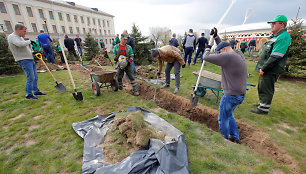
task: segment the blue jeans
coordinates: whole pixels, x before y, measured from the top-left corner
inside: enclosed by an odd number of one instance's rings
[[[82,50],[81,46],[77,46],[78,51],[80,56],[82,56]]]
[[[193,47],[186,47],[185,49],[185,53],[184,60],[186,64],[187,62],[187,55],[188,57],[189,55],[188,60],[189,65],[191,63],[191,59],[193,51]]]
[[[198,49],[194,58],[193,63],[194,64],[196,64],[197,57],[198,57],[200,53],[201,53],[200,57],[201,55],[201,62],[203,62],[203,57],[204,49]]]
[[[239,136],[238,127],[237,127],[233,113],[234,109],[240,104],[243,102],[245,96],[235,95],[229,95],[223,94],[222,98],[220,102],[219,113],[218,120],[220,131],[220,132],[224,137],[224,138],[228,139],[230,134],[233,139],[239,140]]]
[[[35,60],[28,59],[24,60],[18,61],[18,63],[22,68],[24,71],[26,75],[27,79],[25,87],[25,91],[27,95],[27,96],[31,94],[32,95],[33,93],[31,92],[34,92],[34,94],[41,91],[38,88],[38,77],[36,67],[36,65],[34,61]]]
[[[43,44],[42,47],[44,51],[46,58],[47,56],[47,60],[49,63],[53,63],[54,65],[54,58],[53,51],[50,45],[46,44]]]

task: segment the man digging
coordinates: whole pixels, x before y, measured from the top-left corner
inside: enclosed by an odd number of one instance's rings
[[[133,60],[133,56],[134,56],[132,48],[128,45],[126,44],[127,40],[127,35],[125,34],[121,34],[121,40],[119,44],[115,45],[114,50],[113,48],[114,61],[118,62],[117,63],[117,67],[118,71],[117,74],[117,78],[119,85],[119,89],[122,90],[123,88],[123,86],[122,79],[124,75],[124,71],[126,73],[129,79],[133,89],[133,94],[136,96],[140,95],[139,94],[138,90],[137,83],[133,74],[132,66],[131,64]]]
[[[165,70],[166,80],[166,84],[161,87],[162,88],[169,88],[170,86],[170,72],[172,68],[173,67],[174,67],[175,79],[175,89],[174,93],[178,93],[179,92],[180,84],[180,71],[181,65],[184,69],[185,65],[185,62],[183,58],[181,57],[181,53],[179,49],[173,46],[167,45],[157,49],[152,49],[151,51],[151,55],[155,58],[157,59],[159,66],[159,70],[157,74],[158,78],[160,76],[162,69],[164,60],[167,64]]]

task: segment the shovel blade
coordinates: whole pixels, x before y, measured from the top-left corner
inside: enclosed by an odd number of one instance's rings
[[[82,101],[83,100],[83,96],[81,92],[76,92],[72,93],[74,98],[78,101]]]
[[[195,107],[197,105],[198,101],[198,97],[192,94],[191,95],[190,102],[192,107]]]
[[[65,86],[61,83],[57,84],[55,87],[58,91],[62,93],[65,92],[66,92],[66,90]]]

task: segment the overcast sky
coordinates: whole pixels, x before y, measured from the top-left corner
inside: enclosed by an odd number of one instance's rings
[[[73,0],[78,4],[90,7],[94,7],[100,10],[115,16],[115,33],[121,33],[125,29],[131,31],[132,24],[135,23],[144,35],[149,35],[149,28],[158,26],[161,27],[167,27],[176,33],[182,34],[190,28],[193,28],[195,32],[201,29],[210,28],[216,25],[227,9],[231,5],[231,0]],[[236,0],[228,14],[224,19],[222,23],[222,27],[234,25],[239,25],[243,23],[247,9],[252,9],[252,12],[245,23],[264,22],[273,19],[276,15],[281,14],[286,15],[289,20],[295,18],[298,8],[301,7],[300,13],[299,17],[306,18],[306,0]]]

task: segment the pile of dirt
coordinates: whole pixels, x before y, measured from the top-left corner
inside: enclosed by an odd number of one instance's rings
[[[290,156],[288,152],[284,150],[274,143],[269,139],[269,135],[258,128],[243,121],[236,119],[237,125],[239,130],[240,138],[242,144],[247,146],[262,155],[271,158],[275,161],[284,165],[294,172],[298,172],[299,170],[298,164],[292,156]],[[156,103],[159,107],[163,108],[168,111],[173,112],[186,117],[193,121],[197,121],[201,123],[205,124],[214,131],[219,132],[218,117],[218,110],[213,109],[199,103],[196,107],[191,107],[190,100],[181,96],[176,95],[166,90],[161,89],[157,89],[156,96]],[[137,81],[138,85],[139,92],[141,97],[148,100],[152,100],[154,96],[155,87],[148,84],[142,81]],[[129,93],[132,93],[132,89],[129,83],[125,80],[125,86],[124,90]]]
[[[150,65],[146,66],[138,66],[136,67],[137,75],[142,77],[146,79],[156,79],[157,71],[158,73],[158,68],[157,68],[153,66]],[[161,74],[161,79],[165,79],[165,75],[163,74]]]
[[[84,66],[90,71],[88,71],[84,68],[80,66],[82,65],[76,64],[69,64],[70,69],[73,71],[77,71],[82,73],[88,75],[93,72],[98,73],[103,72],[106,70],[102,68],[94,65],[88,65]],[[66,65],[63,66],[66,68]]]
[[[136,151],[143,147],[147,146],[150,138],[159,139],[164,141],[165,135],[162,133],[155,131],[149,124],[145,122],[141,110],[136,112],[127,113],[125,112],[116,114],[114,121],[109,127],[109,129],[105,137],[103,151],[105,154],[105,162],[112,164],[122,161],[124,158],[128,157],[131,153]]]
[[[96,59],[100,64],[100,65],[105,66],[111,66],[112,64],[110,59],[109,58],[105,58],[103,54],[101,54],[97,56],[90,61],[90,63],[96,63]]]
[[[46,62],[45,62],[48,67],[51,71],[54,70],[61,70],[64,69],[58,66],[58,65]],[[38,70],[46,70],[47,72],[47,69],[41,61],[37,61],[36,64],[37,71]]]

